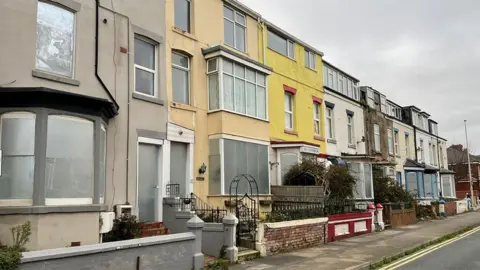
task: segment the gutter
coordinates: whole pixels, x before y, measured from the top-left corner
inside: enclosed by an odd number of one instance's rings
[[[119,106],[115,99],[108,88],[105,84],[100,76],[99,77],[98,70],[98,62],[99,42],[99,14],[100,0],[96,0],[95,10],[96,14],[95,31],[95,75],[97,79],[100,83],[107,94],[113,103],[116,110],[117,111],[119,110]]]

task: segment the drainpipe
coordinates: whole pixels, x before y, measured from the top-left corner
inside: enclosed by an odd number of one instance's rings
[[[262,29],[261,34],[262,32],[262,46],[263,60],[263,64],[267,65],[266,64],[266,52],[265,35],[265,25],[261,17],[258,17],[257,21],[261,28]]]
[[[439,197],[442,198],[443,196],[442,184],[441,175],[441,168],[440,155],[440,151],[438,135],[437,135],[436,134],[437,143],[437,147],[436,145],[437,151],[437,157],[439,173],[438,175],[439,179],[438,182],[440,186]],[[438,134],[438,127],[437,129],[437,134]]]
[[[417,147],[416,134],[417,130],[416,132],[416,128],[417,127],[413,126],[414,134],[414,141],[415,155],[415,159],[418,163],[419,162],[418,159],[418,152]]]
[[[118,111],[119,107],[119,106],[115,99],[101,78],[98,73],[98,62],[99,42],[99,38],[98,40],[99,34],[99,16],[100,0],[96,0],[96,18],[95,27],[96,25],[95,32],[95,75],[97,79],[100,83],[107,94],[111,100],[114,104],[115,109]]]

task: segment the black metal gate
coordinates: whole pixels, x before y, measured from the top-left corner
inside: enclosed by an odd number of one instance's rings
[[[239,221],[237,226],[236,235],[236,245],[242,247],[251,249],[255,249],[255,245],[257,228],[257,224],[259,220],[259,195],[257,182],[251,175],[243,174],[235,177],[230,186],[230,207],[234,208],[234,212]]]

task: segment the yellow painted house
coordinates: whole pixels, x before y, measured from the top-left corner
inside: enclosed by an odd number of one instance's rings
[[[268,88],[270,132],[270,160],[271,164],[270,177],[272,185],[282,185],[284,174],[288,171],[289,167],[304,158],[326,153],[324,118],[322,114],[324,110],[323,98],[324,94],[323,85],[322,57],[323,53],[314,48],[269,22],[265,20],[259,37],[261,60],[268,66],[273,67],[273,72],[268,78]]]
[[[212,207],[225,207],[225,201],[229,200],[231,186],[234,178],[240,174],[249,174],[255,177],[260,195],[270,195],[269,168],[270,168],[268,151],[270,146],[267,78],[271,73],[271,68],[265,65],[260,57],[258,38],[260,15],[238,2],[231,0],[204,0],[200,1],[170,0],[166,2],[166,66],[167,88],[169,120],[167,125],[167,134],[170,150],[168,172],[163,174],[169,176],[169,181],[162,196],[187,196],[192,192]],[[238,193],[245,194],[246,186],[242,185],[238,189]]]

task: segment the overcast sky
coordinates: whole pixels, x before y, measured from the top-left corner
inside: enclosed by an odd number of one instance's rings
[[[439,123],[439,135],[449,140],[449,144],[465,142],[463,119],[468,120],[469,140],[476,152],[480,152],[480,1],[476,0],[388,0],[239,0],[249,7],[260,13],[263,17],[324,53],[325,59],[350,74],[360,79],[362,85],[368,85],[385,94],[387,98],[403,106],[414,105],[431,114],[431,118]]]

